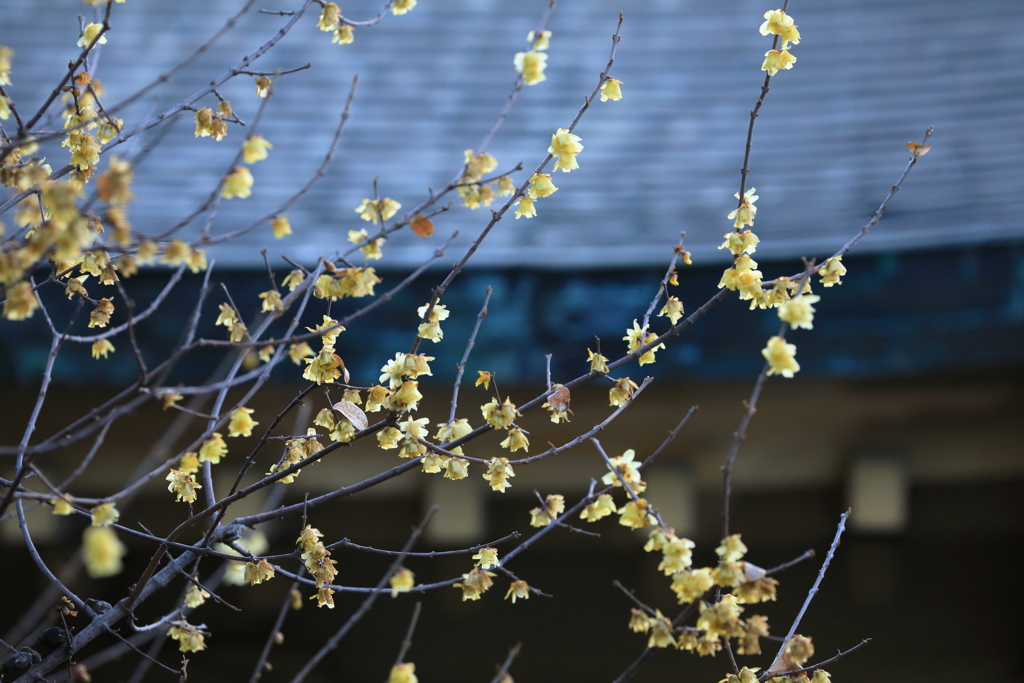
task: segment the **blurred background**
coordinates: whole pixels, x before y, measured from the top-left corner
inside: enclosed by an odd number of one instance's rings
[[[843,260],[850,272],[841,286],[823,289],[813,330],[791,332],[802,370],[793,380],[770,379],[736,465],[733,521],[756,564],[771,568],[813,547],[820,555],[782,574],[778,602],[752,608],[783,634],[807,592],[844,509],[853,508],[847,534],[802,627],[823,659],[868,637],[871,644],[828,668],[838,681],[1022,679],[1013,658],[1021,599],[1011,584],[1024,532],[1024,227],[1018,205],[1024,186],[1022,26],[1016,1],[791,3],[802,37],[794,69],[777,74],[755,128],[749,185],[757,188],[758,261],[766,279],[801,271],[801,257],[822,260],[856,235],[907,164],[906,144],[934,126],[933,150],[917,165],[879,225]],[[489,149],[503,171],[540,162],[554,129],[568,125],[605,66],[619,10],[626,12],[613,76],[623,82],[621,102],[594,103],[576,130],[584,146],[577,171],[552,177],[560,192],[537,203],[537,218],[501,221],[444,298],[449,311],[419,415],[445,420],[453,377],[488,286],[494,294],[466,371],[495,371],[502,392],[521,404],[543,391],[546,353],[557,383],[583,374],[596,335],[610,358],[626,351],[621,337],[654,297],[681,231],[693,256],[674,292],[692,312],[713,295],[730,255],[716,248],[729,228],[749,114],[764,78],[758,67],[771,42],[756,32],[768,4],[563,0],[552,13],[547,81],[524,89]],[[347,246],[347,232],[367,226],[353,210],[374,188],[411,208],[460,171],[463,157],[491,128],[516,76],[511,61],[548,3],[542,1],[422,0],[411,13],[356,31],[353,45],[334,45],[309,13],[254,69],[312,68],[278,78],[259,131],[275,148],[254,169],[253,197],[225,202],[211,224],[213,236],[233,231],[272,211],[313,176],[331,140],[353,76],[360,78],[351,117],[327,175],[288,213],[296,234],[275,241],[268,224],[207,254],[247,320],[256,315],[267,280],[262,247],[280,279],[290,269],[282,255],[306,265]],[[556,529],[509,568],[553,597],[503,602],[504,578],[479,602],[464,603],[452,588],[427,594],[417,637],[408,655],[423,680],[488,681],[510,646],[524,642],[511,674],[519,680],[610,681],[642,651],[646,639],[626,629],[631,602],[611,585],[616,578],[651,606],[674,613],[674,598],[644,537],[606,520],[593,526],[600,539]],[[649,372],[656,382],[600,437],[608,453],[651,453],[693,404],[701,408],[648,474],[649,495],[678,533],[696,540],[695,564],[712,564],[721,526],[721,465],[779,319],[730,297],[658,354],[655,366],[625,368],[637,383]],[[398,548],[429,505],[443,506],[418,550],[466,547],[528,528],[535,490],[578,499],[605,468],[589,444],[518,470],[507,494],[494,494],[473,470],[465,483],[412,474],[316,512],[310,521],[329,536],[379,548]],[[357,384],[375,383],[380,367],[415,335],[415,312],[491,217],[488,208],[470,212],[456,201],[427,240],[400,231],[383,247],[380,293],[396,285],[456,231],[460,232],[443,258],[393,301],[340,336],[338,348]],[[240,0],[180,0],[174,3],[116,5],[96,70],[111,103],[121,101],[179,62],[247,5]],[[196,139],[190,114],[131,140],[117,154],[147,154],[137,168],[129,217],[136,232],[158,235],[199,206],[229,167],[247,130],[232,125],[225,140]],[[0,42],[15,49],[10,95],[26,110],[43,101],[78,51],[80,1],[20,0],[4,3]],[[246,677],[289,585],[283,579],[252,588],[222,587],[224,597],[245,610],[244,619],[211,602],[195,614],[214,634],[188,670],[195,681]],[[202,431],[202,423],[148,406],[112,427],[104,449],[74,492],[99,497],[121,487],[137,463],[166,459]],[[285,19],[258,11],[293,8],[255,3],[215,45],[120,115],[130,125],[165,111],[265,41]],[[92,361],[84,344],[63,350],[37,434],[44,438],[133,380],[137,369],[125,341],[107,361]],[[50,336],[39,316],[26,323],[0,322],[0,444],[17,444],[37,391]],[[416,598],[384,599],[308,680],[383,679],[393,661]],[[287,488],[232,507],[242,514],[348,485],[398,463],[395,455],[361,444],[334,454]],[[333,612],[307,607],[289,619],[264,681],[287,680],[360,603],[357,595],[338,594]],[[38,624],[18,619],[44,587],[11,518],[0,523],[5,602],[0,632],[11,643],[30,637]],[[535,450],[573,438],[608,416],[606,386],[573,391],[573,422],[556,427],[534,412],[522,419]],[[202,278],[187,274],[170,305],[137,330],[145,357],[162,359],[179,339]],[[28,518],[50,566],[77,577],[81,522],[36,509]],[[729,667],[725,660],[659,650],[635,680],[720,680]],[[71,579],[84,596],[115,598],[148,562],[152,547],[127,539],[126,571],[112,580]],[[264,425],[302,388],[300,371],[288,362],[251,407]],[[182,515],[156,483],[124,516],[166,533]],[[376,583],[387,562],[339,550],[339,581],[359,587]],[[445,580],[469,570],[468,556],[408,561],[420,582]],[[170,383],[217,380],[223,356],[212,351],[187,358]],[[219,89],[246,122],[259,105],[250,76]],[[157,296],[169,273],[149,268],[127,283],[140,308]],[[464,383],[460,412],[474,424],[487,393]],[[263,528],[276,553],[291,547],[297,521]],[[95,673],[110,680],[139,680],[130,654]],[[354,0],[341,5],[347,18],[368,19],[379,4]],[[495,438],[475,441],[469,455],[492,458],[500,452]],[[57,291],[45,301],[59,320],[73,308]],[[45,464],[71,472],[85,446]],[[215,339],[215,292],[199,334]],[[172,606],[170,596],[145,608],[142,623]],[[55,143],[44,151],[56,169],[68,153]],[[332,310],[337,317],[364,303],[347,298]],[[174,666],[178,657],[169,644],[159,657]],[[293,422],[297,433],[312,419],[307,410]],[[740,664],[767,667],[768,654]],[[181,235],[197,236],[203,215]]]

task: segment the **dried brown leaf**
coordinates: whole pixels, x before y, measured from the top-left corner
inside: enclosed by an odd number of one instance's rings
[[[418,215],[413,218],[410,224],[411,230],[417,235],[422,238],[427,238],[434,234],[435,229],[431,221],[427,218],[421,215]]]
[[[908,142],[907,144],[908,150],[912,153],[914,157],[920,157],[926,155],[931,148],[931,145],[922,145],[918,143],[914,142]]]
[[[356,429],[361,431],[366,429],[368,425],[368,420],[365,412],[354,403],[347,401],[339,401],[332,406],[334,410],[341,414],[341,416],[352,424]]]

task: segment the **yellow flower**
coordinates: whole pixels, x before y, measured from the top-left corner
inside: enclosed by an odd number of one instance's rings
[[[515,218],[518,219],[522,217],[530,218],[537,216],[533,198],[529,196],[522,196],[517,200],[516,205]]]
[[[692,602],[702,597],[714,584],[709,567],[695,570],[686,570],[673,574],[671,589],[676,593],[679,604]]]
[[[172,469],[164,479],[170,483],[167,490],[176,494],[176,502],[185,502],[190,504],[194,502],[197,497],[196,490],[203,487],[197,484],[194,475],[177,470]]]
[[[716,554],[726,562],[737,562],[745,555],[748,549],[742,541],[740,534],[734,534],[724,539],[723,538],[721,545],[716,548]]]
[[[251,585],[255,585],[274,578],[275,570],[265,558],[258,563],[252,562],[247,563],[244,572],[244,580]]]
[[[559,128],[552,136],[551,143],[548,149],[548,153],[558,158],[553,169],[568,172],[579,168],[576,157],[583,147],[580,143],[581,138],[571,133],[567,129]]]
[[[206,598],[210,597],[210,593],[196,585],[192,583],[186,593],[184,600],[184,604],[191,609],[194,609],[203,604]]]
[[[539,51],[518,52],[514,57],[514,65],[517,72],[522,74],[525,85],[534,85],[547,79],[544,73],[548,56],[546,53]]]
[[[535,32],[531,31],[527,34],[526,41],[532,43],[531,50],[542,51],[548,49],[550,40],[552,33],[550,30],[543,30],[535,39]]]
[[[590,364],[590,373],[606,373],[610,371],[607,365],[607,358],[600,354],[596,354],[588,348],[588,358],[587,360]]]
[[[477,565],[482,569],[487,569],[501,565],[497,556],[498,552],[496,548],[483,548],[476,554],[472,556],[472,559],[478,560]]]
[[[409,592],[414,586],[415,582],[414,573],[410,570],[401,566],[389,579],[389,583],[392,589],[391,594],[393,598],[400,592]]]
[[[492,373],[488,371],[478,371],[479,376],[474,386],[479,386],[483,383],[485,390],[489,390],[489,385],[492,378]]]
[[[840,278],[846,274],[847,270],[845,266],[841,263],[843,257],[839,256],[826,260],[817,273],[821,276],[821,281],[824,287],[830,287],[836,284],[842,284]]]
[[[513,605],[517,599],[528,599],[530,596],[530,590],[528,585],[525,581],[517,580],[512,582],[505,596],[505,600],[511,598]]]
[[[121,572],[123,567],[121,558],[126,554],[127,550],[117,537],[116,533],[112,529],[105,527],[87,527],[83,536],[82,556],[88,575],[93,578],[102,578],[112,576]]]
[[[725,240],[717,249],[728,249],[735,255],[754,253],[759,242],[759,238],[749,230],[745,230],[741,233],[737,232],[731,232],[724,235]],[[750,205],[751,215],[751,221],[755,212],[756,208]]]
[[[633,395],[638,388],[637,384],[633,382],[628,377],[617,380],[615,384],[609,392],[610,406],[622,406]]]
[[[93,42],[103,29],[103,25],[90,22],[86,26],[77,43],[78,46],[83,48],[89,46]],[[105,35],[101,35],[96,44],[106,44],[107,40]]]
[[[662,648],[675,644],[675,638],[671,621],[660,612],[660,610],[656,610],[656,614],[654,618],[649,618],[650,632],[647,648],[657,647]]]
[[[811,304],[820,301],[820,297],[815,295],[802,295],[783,302],[778,309],[778,315],[781,320],[789,324],[794,328],[812,329],[815,310]]]
[[[622,339],[629,342],[628,349],[630,353],[637,350],[642,346],[657,340],[657,335],[653,333],[646,334],[646,325],[642,330],[637,321],[634,319],[633,328],[627,330],[627,335]],[[649,364],[655,362],[655,352],[660,349],[665,349],[665,344],[661,343],[649,349],[639,357],[639,365]]]
[[[18,321],[31,317],[39,306],[37,299],[30,284],[25,280],[7,288],[6,293],[6,299],[3,306],[3,315],[7,320]]]
[[[12,85],[10,78],[11,62],[14,52],[11,48],[4,46],[0,46],[0,85]]]
[[[334,31],[340,20],[341,13],[337,4],[332,2],[324,4],[317,25],[320,30],[326,32],[330,32]]]
[[[785,651],[789,656],[790,660],[798,667],[803,667],[806,662],[814,653],[814,647],[811,638],[796,634],[786,643]]]
[[[496,575],[487,571],[483,571],[478,568],[474,568],[471,572],[462,575],[463,579],[463,583],[455,583],[453,587],[462,589],[464,593],[462,597],[463,601],[470,600],[475,601],[493,585],[492,577]]]
[[[417,0],[393,0],[391,7],[392,14],[396,16],[403,15],[413,9],[417,4]]]
[[[489,481],[492,490],[504,493],[506,489],[511,486],[507,479],[514,477],[515,475],[507,458],[494,458],[488,462],[488,472],[482,475],[484,479]]]
[[[335,591],[328,587],[324,586],[319,589],[316,595],[310,597],[310,599],[316,599],[318,608],[326,606],[330,609],[334,609],[333,595]]]
[[[334,36],[332,38],[332,43],[343,44],[351,44],[354,40],[354,30],[352,26],[346,24],[337,26],[334,32]]]
[[[220,195],[223,199],[230,199],[235,197],[246,198],[251,195],[251,188],[253,184],[253,178],[248,168],[241,166],[235,166],[225,179]]]
[[[109,353],[114,351],[115,349],[111,342],[107,339],[103,338],[93,343],[91,347],[91,354],[94,359],[104,358],[105,359]]]
[[[745,225],[753,225],[754,217],[756,214],[757,209],[754,203],[759,197],[755,194],[756,188],[750,188],[744,192],[743,199],[738,208],[730,212],[726,217],[730,219],[735,219],[734,226],[736,230]],[[734,197],[739,199],[739,193],[734,193]]]
[[[266,159],[268,155],[267,150],[274,147],[260,135],[252,135],[246,139],[242,146],[243,156],[245,163],[251,164],[261,160]]]
[[[529,444],[528,439],[522,429],[515,427],[508,431],[508,436],[500,444],[501,447],[510,449],[511,452],[521,449],[528,452]]]
[[[620,516],[620,524],[632,528],[640,528],[653,525],[657,522],[654,517],[648,512],[649,504],[645,499],[641,498],[634,501],[630,501],[616,511]]]
[[[435,303],[431,310],[426,322],[422,322],[418,327],[418,337],[428,339],[437,344],[443,338],[443,332],[440,327],[439,323],[447,319],[450,314],[445,305]],[[417,309],[417,316],[422,320],[427,311],[428,305],[424,305]]]
[[[468,471],[469,461],[460,458],[454,457],[445,462],[445,470],[444,477],[453,480],[459,480],[468,477]],[[461,453],[461,446],[451,451]]]
[[[220,433],[214,432],[209,439],[203,442],[199,451],[198,462],[205,462],[209,461],[213,464],[218,464],[220,460],[227,452],[227,447]]]
[[[418,401],[424,398],[418,389],[418,381],[409,380],[404,382],[401,387],[389,396],[387,401],[386,408],[395,412],[403,412],[409,410],[416,410],[418,406]]]
[[[784,10],[769,10],[764,15],[765,21],[761,26],[759,30],[762,35],[774,34],[779,35],[782,41],[782,47],[786,48],[788,43],[798,44],[800,41],[800,35],[794,22],[793,18],[787,15]]]
[[[666,576],[674,574],[690,567],[692,563],[692,549],[696,546],[691,540],[684,538],[678,538],[673,535],[664,545],[662,549],[663,555],[663,561],[659,564],[658,569],[663,571]]]
[[[529,178],[530,185],[527,191],[528,195],[532,198],[545,197],[549,196],[559,189],[553,185],[550,174],[539,174],[535,173]]]
[[[767,375],[781,374],[784,378],[792,378],[795,372],[799,371],[800,367],[795,359],[796,345],[786,343],[783,337],[774,336],[769,339],[766,347],[762,350],[762,354],[770,365]]]
[[[646,483],[641,480],[639,469],[640,463],[634,462],[635,454],[634,449],[628,449],[622,455],[610,458],[609,472],[602,476],[602,484],[621,487],[623,479],[634,493],[643,493],[646,489]]]
[[[255,77],[256,91],[257,96],[261,98],[265,98],[269,96],[272,83],[272,79],[265,76],[258,76],[260,77]]]
[[[393,666],[390,672],[388,683],[418,683],[418,679],[415,673],[415,664],[411,663],[401,663]],[[416,0],[396,0],[396,2],[411,2],[415,4]],[[399,14],[399,12],[394,13]]]
[[[186,474],[193,474],[199,471],[199,462],[197,453],[193,452],[186,452],[182,457],[179,464],[179,470]]]
[[[255,411],[244,407],[239,407],[232,412],[229,423],[229,437],[243,436],[247,437],[251,436],[251,431],[253,427],[259,424],[251,419],[250,415]]]
[[[633,608],[631,610],[631,615],[628,627],[632,632],[639,633],[645,633],[650,630],[653,620],[643,611],[639,609]]]
[[[52,514],[57,515],[64,516],[72,514],[75,511],[67,499],[63,497],[54,497],[49,501],[53,507]]]
[[[205,649],[204,632],[182,620],[173,622],[174,626],[165,634],[179,643],[179,652],[198,652]]]
[[[621,100],[622,96],[620,88],[622,82],[615,79],[609,78],[601,85],[601,101],[604,102],[608,100],[616,101]]]
[[[780,70],[787,70],[792,68],[797,58],[789,53],[788,46],[782,50],[770,50],[765,53],[765,58],[760,69],[768,72],[769,76],[773,76]]]
[[[98,505],[92,509],[92,514],[91,525],[94,527],[107,527],[116,522],[119,517],[119,513],[113,503],[104,503]]]
[[[481,406],[482,414],[486,422],[496,429],[509,429],[513,424],[516,417],[521,415],[508,396],[503,403],[499,405],[497,399],[492,399],[490,403]]]
[[[612,496],[608,494],[601,494],[595,501],[587,505],[581,513],[580,518],[589,522],[594,522],[617,511]]]
[[[658,314],[659,317],[668,316],[672,325],[676,325],[678,321],[685,313],[682,302],[678,298],[673,296],[668,299],[665,305]]]

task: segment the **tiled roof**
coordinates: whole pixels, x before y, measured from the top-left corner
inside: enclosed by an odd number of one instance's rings
[[[1024,40],[1014,0],[980,0],[972,3],[863,0],[810,3],[795,1],[790,7],[803,35],[795,68],[775,78],[755,131],[750,184],[758,189],[758,259],[828,255],[855,233],[880,202],[907,162],[906,142],[935,126],[934,148],[913,173],[880,226],[861,245],[865,252],[1024,240],[1024,223],[1017,208],[1023,189]],[[763,77],[758,67],[770,40],[757,34],[766,3],[656,1],[562,0],[547,25],[553,32],[546,82],[525,89],[490,148],[504,170],[521,161],[530,169],[542,158],[553,130],[569,123],[605,64],[619,9],[626,12],[614,75],[624,82],[622,102],[595,103],[577,128],[585,146],[578,171],[554,176],[560,192],[538,203],[537,218],[502,221],[470,264],[551,268],[630,267],[664,264],[681,229],[698,261],[726,260],[715,248],[730,225],[747,121]],[[332,135],[353,74],[361,77],[351,119],[327,176],[289,213],[296,235],[274,242],[267,225],[211,255],[224,265],[258,267],[260,246],[307,261],[344,245],[347,231],[365,226],[353,210],[380,176],[380,192],[411,207],[457,172],[464,149],[476,146],[497,117],[515,75],[511,62],[548,1],[422,0],[411,13],[356,32],[355,44],[338,46],[316,28],[314,11],[253,68],[271,70],[312,62],[312,69],[279,78],[260,132],[275,145],[268,160],[254,166],[254,197],[226,202],[213,223],[213,234],[241,227],[283,201],[312,175]],[[244,4],[241,0],[180,0],[155,4],[131,0],[115,5],[109,43],[102,49],[99,72],[111,103],[125,97],[200,44]],[[195,209],[230,163],[245,133],[235,125],[223,142],[193,138],[191,118],[181,117],[174,131],[137,171],[131,222],[139,232],[158,233]],[[25,111],[44,97],[76,51],[77,14],[93,11],[77,0],[4,1],[0,43],[15,48],[12,94]],[[123,115],[130,124],[167,108],[216,76],[273,34],[286,18],[256,12],[299,4],[260,2],[205,55]],[[445,261],[457,258],[486,222],[489,212],[458,209],[437,218],[438,236],[424,241],[402,232],[388,243],[382,268],[420,263],[455,228],[462,236]],[[250,122],[258,104],[250,77],[240,77],[220,90],[243,119]],[[348,0],[341,6],[353,19],[369,18],[383,1]],[[56,167],[67,155],[56,146],[47,152]]]

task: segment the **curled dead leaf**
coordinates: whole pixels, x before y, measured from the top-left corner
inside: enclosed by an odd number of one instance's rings
[[[741,563],[743,570],[745,582],[750,582],[758,580],[766,576],[766,570],[752,563],[746,561]]]
[[[417,215],[412,220],[410,224],[410,229],[417,235],[422,238],[427,238],[434,234],[435,230],[431,220],[421,215]]]
[[[365,412],[354,403],[347,401],[339,401],[332,406],[335,411],[341,414],[342,417],[353,425],[356,429],[361,431],[366,429],[368,425],[368,420]]]
[[[920,157],[926,155],[931,148],[931,145],[922,145],[918,143],[914,142],[908,142],[907,144],[908,150],[912,153],[914,157]]]
[[[561,386],[548,396],[548,402],[551,406],[551,407],[559,412],[565,412],[569,410],[570,400],[570,392],[567,387]]]

